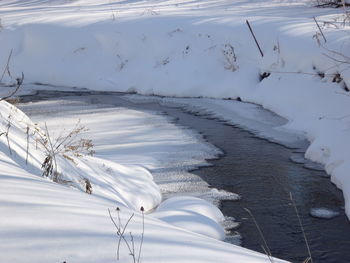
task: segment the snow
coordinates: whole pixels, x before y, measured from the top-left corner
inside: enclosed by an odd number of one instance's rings
[[[310,214],[311,216],[323,219],[331,219],[339,215],[339,212],[326,208],[311,208],[310,210]]]
[[[349,46],[349,26],[342,9],[318,8],[313,7],[314,2],[305,0],[271,1],[188,0],[146,1],[72,0],[34,1],[2,0],[0,4],[1,31],[0,68],[5,69],[9,57],[9,70],[5,70],[1,82],[5,84],[13,84],[23,71],[26,84],[37,83],[50,84],[54,90],[58,86],[85,88],[95,90],[134,92],[145,95],[203,98],[182,103],[253,130],[263,137],[292,146],[305,138],[311,143],[304,154],[307,159],[322,164],[332,180],[344,193],[346,214],[350,217],[350,132],[350,96],[346,90],[350,87]],[[155,118],[148,132],[142,120],[145,113],[130,111],[117,114],[102,110],[94,112],[85,125],[95,128],[96,145],[97,155],[80,160],[77,167],[64,158],[58,158],[60,170],[72,185],[58,186],[40,177],[43,152],[33,146],[26,166],[26,129],[30,126],[32,143],[38,139],[37,126],[22,113],[1,101],[1,131],[6,131],[11,110],[10,141],[12,156],[5,135],[0,136],[1,174],[0,194],[3,214],[9,216],[9,222],[0,222],[6,242],[1,242],[2,250],[9,253],[1,253],[1,261],[14,262],[28,261],[43,262],[57,261],[68,255],[73,262],[108,262],[114,260],[113,247],[112,227],[105,212],[107,207],[114,207],[116,203],[128,211],[137,211],[142,204],[149,211],[160,203],[161,194],[148,170],[170,157],[163,154],[170,149],[162,144],[162,138],[175,148],[185,142],[190,150],[193,135],[180,139],[183,133],[169,128],[166,133],[154,134],[159,118]],[[158,262],[164,255],[182,262],[230,261],[236,256],[237,262],[264,262],[266,257],[181,230],[154,218],[146,217],[153,229],[147,238],[159,246],[157,256],[146,245],[143,261]],[[256,104],[285,118],[287,122],[272,116],[272,121],[255,123],[251,117],[259,113],[258,106],[248,104],[243,109],[235,107],[235,101],[220,99],[237,99]],[[178,218],[190,216],[209,221],[197,212],[163,211],[175,224]],[[42,118],[53,131],[62,125],[61,121],[72,126],[77,120],[72,116],[64,121],[60,118]],[[264,53],[261,57],[245,23],[248,18]],[[87,177],[94,184],[92,197],[83,193],[82,176]],[[204,149],[208,157],[219,153],[203,145],[196,151],[197,157]],[[126,143],[111,143],[105,135],[116,136],[130,141]],[[193,166],[206,165],[203,157],[190,159]],[[136,232],[140,225],[141,216],[137,213],[132,230]],[[183,239],[196,243],[190,253],[185,249],[188,245]],[[321,36],[313,17],[320,23],[327,42]],[[113,125],[118,123],[134,129],[121,131]],[[3,87],[0,94],[9,94],[13,87]],[[54,227],[57,231],[54,240],[47,241]],[[210,223],[216,236],[221,237],[215,224]],[[260,81],[260,75],[269,71],[270,76]],[[81,243],[82,232],[90,236]],[[47,116],[54,116],[58,109],[53,109]],[[40,207],[45,205],[46,210],[39,213]],[[172,103],[170,99],[162,99],[164,103]],[[32,211],[24,203],[29,201]],[[28,215],[33,227],[25,219]],[[43,256],[40,251],[51,251]],[[208,253],[203,253],[203,247],[207,248]],[[150,149],[154,155],[147,155]],[[124,221],[129,216],[123,214]],[[28,238],[20,238],[24,233]]]
[[[121,108],[101,109],[83,108],[82,102],[76,101],[69,105],[66,101],[67,110],[63,116],[58,113],[57,108],[62,106],[54,100],[51,107],[56,107],[56,111],[51,108],[46,117],[35,112],[35,103],[29,104],[28,108],[32,107],[34,119],[46,122],[52,139],[61,133],[63,126],[67,130],[74,126],[78,116],[82,117],[81,122],[85,121],[91,130],[83,132],[81,136],[89,136],[88,131],[95,135],[100,147],[94,157],[75,158],[76,165],[66,158],[57,157],[58,167],[66,184],[57,184],[42,176],[40,166],[44,158],[43,148],[35,144],[38,134],[43,131],[20,110],[4,101],[0,101],[1,129],[5,130],[11,112],[11,127],[9,131],[9,138],[12,154],[10,156],[6,136],[0,136],[0,199],[2,219],[0,223],[1,238],[0,247],[0,262],[49,262],[54,261],[65,262],[116,262],[117,241],[116,230],[109,217],[108,208],[114,218],[118,223],[118,217],[123,225],[132,217],[126,231],[132,233],[137,257],[144,227],[144,236],[140,259],[144,262],[161,262],[165,258],[175,262],[213,262],[219,258],[223,262],[230,262],[234,259],[243,262],[270,262],[265,255],[216,240],[224,237],[223,229],[219,223],[224,217],[216,207],[205,201],[194,197],[184,197],[180,200],[173,198],[163,204],[163,211],[148,214],[152,208],[160,203],[160,191],[148,170],[140,165],[146,162],[148,166],[159,166],[156,150],[174,151],[178,144],[192,144],[191,148],[202,147],[194,137],[169,122],[165,117],[149,112],[143,112]],[[84,193],[84,189],[77,178],[82,175],[90,179],[93,191],[91,195]],[[128,262],[133,260],[123,242],[120,249],[120,262]],[[29,133],[30,157],[26,165],[26,126],[38,132]],[[50,109],[49,102],[45,102],[41,110]],[[146,146],[149,156],[138,151]],[[140,211],[141,205],[148,211],[144,216]],[[186,217],[186,225],[181,224],[180,217]],[[147,135],[146,130],[151,134],[159,133],[157,137]],[[172,140],[178,142],[173,145],[167,145]],[[164,152],[162,162],[167,162]],[[120,209],[118,216],[116,206]],[[130,242],[129,233],[126,239]]]
[[[224,216],[216,206],[208,204],[207,202],[202,199],[191,197],[181,196],[179,197],[175,197],[168,199],[159,205],[156,210],[157,211],[151,215],[164,221],[182,228],[215,238],[223,240],[225,237],[225,233],[219,223],[224,221]]]
[[[63,180],[67,181],[69,185],[85,190],[84,178],[89,179],[93,185],[96,185],[93,190],[95,195],[100,195],[111,200],[115,200],[133,209],[138,209],[142,204],[148,211],[159,204],[161,197],[158,186],[154,183],[152,175],[145,169],[141,167],[121,165],[95,157],[86,157],[85,162],[75,158],[74,163],[59,155],[56,158],[59,169],[57,171],[64,174]],[[41,141],[40,133],[43,133],[38,126],[31,121],[26,115],[17,108],[3,101],[1,106],[2,124],[2,129],[8,131],[8,142],[6,134],[1,136],[1,151],[10,155],[18,163],[27,170],[32,172],[38,175],[42,175],[41,166],[43,161],[46,156],[43,148],[38,141]],[[50,136],[52,141],[59,136],[51,132]],[[28,126],[28,141],[26,132]],[[115,177],[122,178],[121,180],[115,179]],[[28,146],[28,159],[27,156],[27,144]],[[25,164],[27,159],[28,166]],[[10,122],[10,128],[7,129]]]
[[[292,132],[282,126],[287,123],[287,120],[265,109],[258,105],[250,103],[244,103],[234,100],[221,100],[205,98],[174,98],[150,96],[132,95],[126,95],[125,98],[135,103],[159,102],[162,105],[168,106],[180,107],[187,111],[198,114],[207,115],[223,120],[228,123],[250,131],[262,138],[264,138],[272,142],[275,142],[291,148],[303,147],[306,139],[303,133]]]
[[[179,227],[214,238],[223,240],[225,237],[225,233],[219,223],[224,221],[224,216],[216,206],[208,204],[207,202],[202,199],[191,197],[182,196],[180,197],[174,197],[166,200],[157,207],[156,212],[152,214],[152,216]]]

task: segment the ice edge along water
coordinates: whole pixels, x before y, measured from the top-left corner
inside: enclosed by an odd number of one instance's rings
[[[38,176],[33,176],[21,168],[29,169],[24,163],[26,148],[26,127],[38,127],[18,110],[4,102],[1,103],[4,127],[8,121],[8,116],[12,115],[11,120],[10,144],[15,162],[7,156],[9,149],[5,138],[1,138],[2,146],[2,180],[1,189],[2,210],[8,220],[2,221],[1,226],[5,238],[11,242],[2,244],[0,248],[7,252],[1,255],[2,260],[17,262],[29,261],[44,262],[50,261],[54,258],[75,259],[79,262],[111,262],[115,260],[113,236],[113,226],[108,218],[107,207],[112,208],[119,206],[121,210],[121,221],[125,223],[134,209],[143,204],[147,210],[159,202],[158,191],[152,182],[152,177],[142,168],[131,163],[135,162],[152,161],[144,154],[133,160],[133,154],[126,156],[121,148],[119,158],[121,165],[112,160],[89,157],[79,161],[77,167],[64,159],[59,159],[60,172],[66,174],[65,178],[79,186],[79,178],[83,175],[90,179],[94,187],[94,195],[90,196],[52,183]],[[174,229],[172,233],[171,227],[155,220],[157,213],[145,216],[145,225],[148,229],[143,250],[143,261],[156,262],[165,255],[183,262],[191,261],[211,262],[217,257],[229,262],[234,258],[245,261],[260,262],[267,262],[267,257],[241,248],[231,247],[224,243],[217,243],[213,240],[206,241],[201,235],[197,237],[192,231],[187,234],[191,241],[191,250],[184,254],[182,246],[188,247],[183,230]],[[165,125],[168,138],[177,133],[177,129],[160,116],[129,110],[120,109],[117,115],[102,109],[92,110],[87,108],[89,118],[95,113],[97,118],[90,118],[86,125],[94,125],[103,131],[113,131],[122,136],[130,133],[129,128],[133,121],[137,132],[129,135],[133,137],[143,133],[143,140],[135,143],[131,138],[129,147],[135,155],[135,146],[149,143],[157,129],[153,130],[150,137],[145,136],[142,126],[148,130],[153,126]],[[192,222],[192,226],[197,232],[209,234],[220,239],[223,235],[216,221],[223,216],[217,209],[194,197],[178,200],[186,206],[166,207],[159,211],[159,217],[178,226]],[[48,127],[67,126],[74,126],[77,117],[81,112],[81,103],[74,101],[71,105],[63,104],[72,115],[54,117],[53,111],[49,114]],[[40,175],[40,151],[36,150],[34,137],[29,139],[32,143],[29,164],[32,172]],[[133,234],[136,245],[140,243],[141,214],[136,212],[129,229]],[[193,142],[193,136],[180,133],[180,141]],[[153,242],[166,250],[154,256]],[[109,152],[111,140],[99,145]],[[104,140],[107,136],[95,129],[94,133]],[[206,253],[198,240],[205,241]],[[99,247],[101,251],[89,250],[90,246]],[[161,138],[165,139],[164,135],[155,137],[155,144]],[[119,126],[107,129],[102,124]],[[43,255],[37,251],[39,246],[41,251],[51,252]],[[122,258],[125,262],[128,258],[128,254],[124,253]],[[14,172],[5,176],[8,169]],[[177,247],[171,244],[177,240]],[[49,243],[47,238],[48,234],[51,238]],[[109,154],[112,159],[117,156]],[[10,247],[6,244],[17,244]],[[125,132],[119,127],[125,127]],[[148,244],[147,239],[153,240]],[[99,120],[98,126],[95,120]],[[58,132],[57,128],[52,132]],[[148,145],[148,151],[152,145]],[[116,218],[116,212],[112,212]],[[216,252],[209,247],[215,248]],[[44,108],[47,103],[43,103]]]
[[[125,164],[142,165],[151,171],[157,184],[162,192],[163,198],[170,198],[177,195],[188,195],[202,198],[218,206],[221,200],[236,200],[240,197],[236,194],[212,188],[198,176],[187,172],[202,166],[211,165],[205,160],[217,158],[221,151],[203,140],[200,135],[186,128],[164,123],[164,119],[172,123],[171,117],[161,115],[155,112],[148,112],[141,124],[158,127],[159,131],[154,131],[149,135],[144,135],[145,150],[141,150],[135,158],[135,153],[123,146],[130,144],[129,149],[133,144],[136,149],[143,149],[136,143],[140,140],[133,141],[131,136],[120,136],[120,132],[105,132],[105,130],[120,130],[119,123],[113,120],[104,120],[108,115],[121,114],[128,111],[117,101],[123,102],[122,97],[114,96],[106,96],[102,93],[96,93],[89,95],[89,92],[78,91],[73,89],[63,89],[67,92],[56,92],[52,94],[38,90],[37,95],[29,96],[39,102],[19,104],[20,108],[30,114],[31,118],[41,124],[47,123],[52,130],[59,130],[57,123],[61,123],[68,118],[79,119],[92,130],[84,135],[92,138],[96,146],[97,155],[102,158]],[[238,226],[232,218],[222,218],[218,222],[223,223],[228,230]],[[30,93],[31,88],[34,93],[38,86],[26,86],[22,92]],[[228,231],[230,241],[235,241],[235,244],[239,244],[239,237],[236,233],[233,239]],[[86,120],[93,117],[104,121],[100,123]],[[158,137],[170,144],[165,146],[165,142],[157,146]],[[105,134],[103,138],[96,136],[96,132]],[[67,125],[66,129],[73,125],[72,121]],[[128,129],[134,129],[131,121]],[[111,126],[104,122],[116,123]],[[138,132],[138,138],[142,138],[142,134]],[[168,135],[175,136],[172,141]],[[221,233],[220,240],[225,237]],[[140,158],[141,154],[148,157]],[[159,150],[163,154],[156,154]],[[45,85],[39,88],[45,89]],[[122,140],[122,142],[111,142]],[[185,229],[187,224],[183,224]],[[100,114],[105,115],[101,118]],[[163,135],[167,132],[168,136]],[[107,143],[108,147],[104,147]]]

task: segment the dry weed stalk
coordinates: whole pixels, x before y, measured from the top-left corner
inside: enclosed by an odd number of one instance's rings
[[[140,243],[139,248],[138,255],[136,255],[135,250],[135,241],[132,232],[129,232],[130,240],[129,240],[125,237],[125,233],[128,226],[130,222],[134,216],[134,213],[129,217],[124,226],[123,224],[122,224],[120,216],[120,211],[121,211],[119,207],[116,208],[117,216],[117,223],[116,221],[113,217],[111,213],[110,209],[108,209],[110,219],[117,230],[118,241],[117,250],[117,260],[121,259],[120,258],[120,249],[121,241],[122,241],[126,244],[129,254],[132,258],[133,259],[133,263],[139,263],[140,261],[141,255],[144,236],[144,209],[142,205],[140,209],[140,210],[142,214],[142,230]]]
[[[305,230],[300,217],[299,212],[295,203],[291,192],[289,192],[289,196],[295,211],[296,215],[298,219],[299,225],[301,229],[303,236],[307,249],[309,257],[307,258],[306,259],[304,262],[309,262],[313,263],[312,255],[311,252],[308,240],[306,236]]]
[[[12,56],[13,50],[12,48],[11,50],[8,57],[7,62],[1,77],[0,79],[0,83],[1,83],[5,74],[6,72],[10,78],[12,78],[9,66],[10,61]]]
[[[0,101],[9,99],[10,98],[17,93],[19,89],[22,85],[23,84],[24,76],[23,71],[22,74],[20,78],[16,78],[16,82],[15,86],[16,86],[15,90],[13,91],[8,95],[4,97],[0,98]]]
[[[253,221],[257,229],[262,240],[264,245],[261,245],[261,246],[268,258],[271,263],[275,263],[274,262],[271,251],[269,247],[262,231],[258,223],[250,210],[246,208],[243,209],[249,214]]]
[[[80,121],[78,121],[72,130],[66,134],[64,134],[64,129],[59,136],[55,138],[51,138],[49,131],[45,122],[45,132],[38,132],[39,138],[38,143],[44,147],[45,152],[46,156],[42,164],[43,176],[47,177],[52,176],[53,181],[58,182],[60,174],[57,171],[57,165],[56,156],[60,155],[66,159],[69,160],[75,164],[77,164],[74,158],[79,158],[88,155],[92,156],[95,152],[94,153],[93,147],[92,140],[86,139],[79,139],[78,136],[83,132],[88,131],[85,127],[80,124]],[[91,184],[89,188],[91,190]]]

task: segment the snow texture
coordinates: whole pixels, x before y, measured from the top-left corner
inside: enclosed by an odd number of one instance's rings
[[[326,208],[311,208],[310,211],[310,215],[317,218],[326,219],[331,219],[339,215],[339,212]]]
[[[310,143],[304,157],[324,166],[331,179],[344,193],[346,214],[350,217],[350,121],[349,21],[342,8],[314,8],[315,1],[297,0],[249,0],[229,1],[169,0],[165,1],[55,0],[1,0],[0,5],[1,28],[0,68],[5,70],[1,82],[5,84],[13,84],[23,71],[26,83],[44,83],[56,86],[78,87],[99,90],[130,92],[148,95],[221,99],[237,99],[257,104],[289,120],[261,134],[265,136],[276,130],[291,131],[298,135],[289,144],[305,136]],[[1,170],[0,199],[5,220],[0,220],[2,236],[6,242],[1,242],[1,262],[50,262],[60,260],[79,262],[115,262],[113,229],[106,214],[106,207],[114,207],[116,203],[126,209],[123,220],[127,219],[129,211],[138,210],[141,203],[149,210],[160,202],[160,192],[148,171],[137,165],[162,156],[148,157],[145,153],[148,145],[140,140],[134,144],[118,145],[119,149],[132,150],[136,159],[113,160],[107,140],[99,148],[106,155],[81,160],[77,167],[64,158],[58,158],[60,170],[72,172],[65,179],[72,182],[73,189],[56,185],[38,176],[43,157],[42,152],[33,147],[26,166],[26,130],[29,125],[33,132],[36,126],[25,115],[1,101],[1,132],[6,131],[10,122],[10,136],[0,136]],[[148,232],[142,262],[157,262],[163,259],[185,262],[215,262],[219,257],[221,262],[268,262],[265,256],[182,231],[154,218],[147,217]],[[74,188],[83,188],[80,180],[81,170],[97,185],[94,196],[87,196]],[[261,56],[246,25],[248,18],[265,55]],[[140,227],[141,217],[138,213],[130,229],[135,233]],[[131,116],[143,118],[136,111],[120,116],[126,124]],[[7,95],[14,87],[3,87],[0,92]],[[313,18],[319,22],[326,40],[322,36]],[[157,245],[158,255],[152,254],[152,245]],[[144,150],[138,154],[133,151],[134,145]],[[38,135],[34,133],[29,137],[34,142]],[[115,176],[126,179],[114,183]],[[191,250],[186,250],[189,243],[194,244]],[[101,162],[106,165],[101,167],[94,165]],[[227,115],[220,110],[219,115]],[[11,146],[11,155],[7,137]]]
[[[37,144],[38,134],[44,132],[39,126],[31,121],[22,111],[2,100],[0,104],[1,120],[1,130],[7,131],[7,135],[2,134],[0,138],[0,204],[2,219],[0,223],[0,262],[7,262],[112,262],[116,261],[117,240],[116,229],[109,217],[108,208],[114,220],[124,226],[129,219],[126,238],[131,245],[130,232],[132,236],[137,257],[142,242],[141,258],[142,262],[162,262],[166,257],[167,261],[180,262],[213,262],[219,258],[221,262],[230,262],[234,259],[243,262],[269,262],[266,256],[258,253],[210,238],[206,236],[222,239],[224,234],[219,222],[223,217],[220,211],[208,202],[192,197],[183,198],[182,200],[172,199],[164,203],[164,212],[144,214],[140,211],[141,205],[148,211],[160,203],[160,192],[150,173],[138,164],[148,161],[149,166],[157,164],[155,156],[147,156],[137,150],[146,147],[145,152],[163,149],[160,145],[165,140],[176,140],[187,139],[190,143],[190,137],[165,120],[150,113],[124,109],[98,111],[85,115],[90,117],[88,124],[91,128],[96,128],[94,132],[100,147],[100,156],[75,158],[76,165],[70,159],[57,157],[58,169],[62,176],[61,185],[41,176],[41,164],[45,156],[43,149]],[[54,117],[54,113],[49,111],[47,125],[52,137],[61,133],[63,127],[69,128],[75,126],[74,105],[67,108],[72,111],[70,116],[66,111],[65,117]],[[120,250],[120,262],[133,262],[126,245],[122,243]],[[90,179],[92,186],[92,195],[84,193],[83,183],[77,179],[83,175]],[[129,155],[117,154],[111,148],[119,145],[122,152],[130,151]],[[167,129],[159,129],[161,125],[172,125],[173,134],[169,134]],[[159,134],[157,138],[147,137],[146,131]],[[163,146],[164,151],[171,150],[171,146]],[[182,217],[186,217],[186,228],[182,223]],[[111,129],[117,122],[119,129]],[[120,144],[122,137],[126,143],[129,139],[129,143]],[[81,107],[81,103],[76,103],[76,109]],[[139,135],[130,132],[131,127]],[[37,115],[37,119],[46,120],[41,116]],[[120,139],[114,143],[110,138]],[[133,155],[133,159],[122,159]],[[26,134],[29,126],[29,138]],[[27,140],[29,149],[27,158]],[[187,231],[189,225],[194,228]],[[89,136],[86,132],[81,136]],[[120,211],[115,211],[118,206]]]

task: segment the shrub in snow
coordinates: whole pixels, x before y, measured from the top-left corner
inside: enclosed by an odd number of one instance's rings
[[[344,6],[348,6],[350,5],[350,1],[346,0],[317,0],[316,3],[318,7],[336,7],[336,8]]]
[[[84,126],[80,125],[80,121],[78,121],[74,128],[66,134],[62,134],[55,138],[51,138],[46,124],[45,125],[45,132],[39,132],[39,142],[44,148],[46,155],[46,157],[41,167],[43,170],[43,176],[47,177],[51,176],[54,182],[60,182],[60,173],[57,172],[57,165],[56,156],[59,155],[63,156],[66,159],[76,164],[74,158],[83,156],[88,155],[92,156],[94,154],[92,141],[87,139],[79,139],[78,135],[87,130]],[[85,180],[86,190],[87,193],[91,193],[91,186],[90,182]]]

